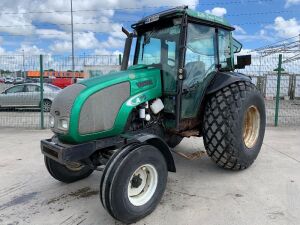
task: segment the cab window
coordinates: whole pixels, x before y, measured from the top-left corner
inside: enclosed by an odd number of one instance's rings
[[[138,64],[144,64],[148,65],[155,64],[159,64],[161,61],[161,40],[156,38],[149,38],[147,41],[148,36],[145,36],[141,42],[141,48],[138,60]]]
[[[231,52],[230,33],[231,32],[221,29],[219,29],[218,32],[219,50],[219,57],[220,69],[231,69],[232,65]]]

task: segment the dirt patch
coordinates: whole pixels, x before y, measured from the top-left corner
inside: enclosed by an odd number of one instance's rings
[[[90,189],[92,188],[86,187],[81,189],[80,189],[75,192],[69,194],[69,196],[70,196],[78,198],[86,198],[90,197],[94,195],[96,195],[100,192],[98,191]]]
[[[63,194],[57,197],[50,199],[47,203],[47,205],[52,204],[58,201],[65,200],[69,201],[70,200],[66,200],[70,198],[74,199],[87,198],[96,195],[100,192],[99,191],[93,190],[89,187],[86,187],[82,188],[77,190],[77,191],[69,193],[70,194]]]
[[[26,203],[32,200],[38,193],[39,192],[32,192],[27,194],[26,194],[16,197],[10,201],[2,205],[0,205],[0,210],[2,210],[9,207],[15,206],[17,205]]]

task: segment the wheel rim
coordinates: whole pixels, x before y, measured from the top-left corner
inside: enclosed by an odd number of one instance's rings
[[[67,169],[71,170],[72,171],[80,171],[84,166],[82,164],[74,162],[71,162],[65,165]]]
[[[148,164],[139,167],[132,175],[129,182],[128,187],[128,197],[130,202],[135,206],[140,206],[145,204],[151,199],[155,192],[157,187],[158,179],[158,175],[157,171],[152,165]]]
[[[47,101],[45,102],[44,102],[43,106],[43,110],[46,112],[50,111],[51,105],[51,103]]]
[[[256,143],[259,135],[260,125],[260,115],[259,111],[256,106],[253,105],[249,107],[245,113],[244,122],[244,126],[243,137],[245,146],[249,149],[251,149]]]

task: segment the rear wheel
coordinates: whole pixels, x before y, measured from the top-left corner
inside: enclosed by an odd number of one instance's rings
[[[150,145],[132,145],[120,150],[112,157],[106,166],[101,180],[100,189],[100,195],[101,201],[104,207],[114,218],[125,223],[132,223],[137,221],[151,213],[159,203],[166,186],[168,172],[166,162],[161,152],[156,148]]]
[[[70,163],[67,165],[63,165],[45,156],[44,158],[46,167],[51,176],[57,180],[58,180],[65,183],[71,183],[85,178],[89,176],[93,171],[94,170],[89,167],[78,163]]]
[[[247,168],[253,163],[260,151],[264,136],[266,119],[265,114],[265,107],[263,98],[254,85],[249,82],[239,82],[230,85],[216,92],[209,100],[206,106],[204,119],[203,134],[204,143],[208,154],[217,165],[226,169],[241,170]]]

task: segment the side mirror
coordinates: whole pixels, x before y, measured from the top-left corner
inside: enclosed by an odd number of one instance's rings
[[[247,65],[251,65],[251,55],[244,55],[242,56],[237,56],[237,65],[235,65],[235,69],[244,69]]]

